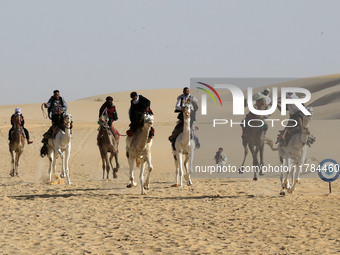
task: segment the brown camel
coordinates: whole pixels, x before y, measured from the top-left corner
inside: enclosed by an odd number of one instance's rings
[[[244,158],[241,166],[238,173],[243,173],[243,168],[248,152],[248,146],[252,154],[253,160],[254,172],[254,176],[253,180],[257,181],[257,172],[263,176],[261,167],[264,165],[263,159],[264,145],[265,137],[263,127],[263,121],[264,117],[251,114],[251,116],[247,117],[245,121],[253,120],[251,122],[252,127],[250,126],[247,127],[242,138],[242,144],[244,148]],[[258,159],[258,152],[260,152],[260,165]]]
[[[10,176],[14,177],[14,175],[19,176],[18,171],[19,159],[23,151],[26,139],[24,135],[24,132],[20,124],[21,119],[19,114],[13,117],[14,127],[14,131],[13,131],[9,145],[9,150],[11,154],[12,159],[11,164],[12,164],[12,168],[10,172]]]
[[[110,164],[113,171],[113,178],[117,178],[117,173],[120,166],[118,162],[118,151],[119,139],[118,135],[114,136],[111,127],[108,125],[106,116],[102,115],[99,120],[98,123],[100,124],[98,138],[98,144],[102,160],[103,178],[104,180],[105,178],[105,170],[106,168],[107,175],[107,179],[110,179],[109,178]],[[112,158],[115,157],[116,165],[115,169],[112,164]],[[110,158],[108,158],[108,153],[110,153]]]

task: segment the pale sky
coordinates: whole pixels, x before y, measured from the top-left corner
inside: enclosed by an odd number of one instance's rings
[[[292,0],[278,1],[272,0],[262,1],[246,0],[224,1],[175,0],[167,1],[135,1],[79,0],[75,1],[31,0],[0,0],[0,71],[1,105],[46,102],[54,89],[59,89],[63,97],[68,101],[105,93],[115,95],[111,92],[157,88],[181,88],[189,85],[191,77],[276,77],[306,77],[340,73],[340,14],[340,0],[304,1]]]

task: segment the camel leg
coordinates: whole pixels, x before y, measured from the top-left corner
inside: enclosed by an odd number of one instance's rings
[[[19,176],[18,172],[19,160],[22,153],[22,151],[18,151],[16,154],[15,165],[15,174],[18,178]]]
[[[242,167],[244,166],[244,165],[248,152],[248,146],[247,141],[245,141],[243,142],[244,150],[244,158],[241,166],[238,171],[240,175],[241,174],[243,173]]]
[[[116,171],[117,171],[116,168],[113,167],[112,162],[113,157],[115,156],[114,153],[111,153],[110,156],[109,161],[113,174],[113,178],[116,179],[117,178]],[[109,177],[108,178],[109,180]]]
[[[151,161],[151,154],[149,154],[146,156],[146,160],[148,167],[148,171],[145,183],[144,184],[144,188],[148,190],[150,187],[149,188],[150,183],[150,179],[151,173],[153,169],[153,167]]]
[[[253,166],[258,166],[258,162],[257,157],[258,150],[257,147],[255,152],[254,147],[255,146],[250,146],[249,144],[249,148],[252,154],[253,160]],[[253,180],[256,181],[257,181],[258,178],[257,177],[256,168],[254,171],[254,175]]]
[[[65,165],[64,172],[66,172],[67,183],[70,185],[71,183],[69,173],[69,166],[68,162],[69,164],[70,152],[70,148],[67,148],[65,152],[65,157],[64,162],[65,160]]]
[[[146,195],[145,189],[144,186],[144,176],[145,162],[145,158],[143,157],[140,161],[140,177],[139,175],[140,179],[141,191],[141,195]]]
[[[109,160],[108,155],[109,154],[105,153],[104,157],[106,168],[106,174],[107,174],[106,178],[109,179],[110,164]],[[104,174],[103,172],[103,176],[104,178]]]
[[[263,143],[260,148],[259,153],[260,151],[260,162],[259,171],[260,169],[259,175],[262,176],[264,175],[262,171],[262,167],[264,164],[264,143]]]
[[[127,185],[127,188],[135,187],[138,184],[134,182],[134,172],[135,160],[130,154],[128,160],[129,166],[129,173],[130,179]]]
[[[102,162],[102,167],[103,175],[102,179],[105,179],[105,168],[106,170],[105,161],[105,157],[106,153],[102,150],[101,146],[99,146],[100,153]]]
[[[171,187],[179,187],[179,167],[177,158],[175,154],[172,156],[174,156],[175,168],[176,168],[175,173],[175,184],[171,185]]]
[[[285,173],[283,169],[282,170],[280,174],[280,178],[282,190],[280,191],[280,195],[285,195],[286,183],[287,185],[285,178],[286,173]],[[280,157],[280,160],[281,166],[284,166],[282,157]]]
[[[115,153],[114,154],[116,164],[116,168],[113,168],[111,164],[111,166],[113,170],[113,178],[117,178],[117,173],[120,167],[120,165],[118,161],[118,151]]]
[[[286,178],[286,188],[289,194],[290,192],[291,194],[289,179],[292,178],[292,174],[291,163],[292,161],[289,155],[287,155],[286,158],[287,169]]]
[[[185,177],[187,180],[187,185],[190,186],[193,184],[191,178],[191,176],[190,176],[193,171],[192,166],[193,166],[194,152],[194,148],[192,148],[188,158],[187,157],[184,163],[185,167],[187,171],[187,173]],[[188,160],[189,162],[189,167],[188,164]]]
[[[183,156],[182,152],[177,152],[176,154],[178,161],[179,167],[179,171],[180,187],[184,188],[183,187]]]
[[[291,193],[295,191],[296,189],[296,185],[300,180],[300,174],[302,170],[303,166],[305,162],[306,152],[307,148],[308,147],[304,146],[301,151],[300,158],[298,162],[296,169],[295,167],[294,170],[293,177],[292,186],[290,190]]]
[[[10,150],[12,160],[11,161],[11,167],[10,176],[14,177],[15,167],[15,152],[12,150]]]
[[[52,181],[52,173],[53,169],[55,172],[55,165],[56,159],[55,154],[53,151],[48,154],[49,156],[49,182],[50,184]]]

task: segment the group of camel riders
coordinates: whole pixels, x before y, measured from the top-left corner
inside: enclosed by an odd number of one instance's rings
[[[179,113],[177,117],[178,121],[169,139],[172,145],[173,150],[176,150],[175,145],[176,138],[183,130],[183,117],[182,106],[189,104],[191,109],[190,123],[191,135],[192,139],[194,139],[196,148],[200,148],[200,144],[198,138],[194,133],[193,124],[196,119],[196,113],[198,109],[198,102],[196,98],[190,94],[190,89],[185,87],[182,94],[178,96],[175,108],[175,113]],[[63,119],[63,114],[67,112],[67,105],[65,101],[60,95],[59,90],[55,90],[47,103],[43,103],[44,107],[48,109],[48,116],[52,121],[52,125],[49,129],[43,136],[42,143],[44,144],[42,151],[47,149],[48,138],[53,138],[59,129],[65,130]],[[132,136],[138,128],[143,126],[144,114],[154,115],[149,105],[151,104],[150,100],[136,92],[131,92],[130,96],[131,98],[129,113],[130,124],[130,128],[127,132],[127,136]],[[117,111],[111,96],[108,96],[99,111],[99,117],[106,115],[108,123],[112,130],[115,137],[116,138],[120,137],[118,131],[113,128],[112,123],[118,119]],[[271,102],[269,95],[270,89],[266,89],[262,92],[258,92],[253,95],[253,103],[255,108],[259,110],[263,110],[267,109]],[[302,130],[302,122],[303,114],[294,104],[288,104],[287,108],[290,114],[290,119],[293,119],[297,121],[299,129]],[[24,119],[20,108],[16,108],[14,113],[11,118],[12,127],[9,132],[9,141],[14,129],[13,117],[19,115],[21,116],[21,120],[20,124],[24,132],[25,137],[29,145],[33,142],[29,140],[29,132],[24,126]],[[280,135],[280,140],[284,141],[287,134],[290,128],[285,128]],[[299,98],[295,93],[287,93],[287,98],[292,99]],[[149,134],[149,141],[154,137],[155,131],[152,127]],[[248,113],[245,119],[245,124],[253,117],[251,113]],[[265,134],[269,126],[264,121],[263,129]],[[247,125],[241,125],[243,131],[242,138],[244,138],[244,135]],[[97,138],[100,139],[100,132]],[[264,119],[268,118],[266,115]]]

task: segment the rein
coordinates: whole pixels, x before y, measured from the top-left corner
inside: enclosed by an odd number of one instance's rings
[[[45,112],[43,107],[44,105],[43,103],[41,106],[42,113],[44,118],[47,119],[48,117],[47,113]]]

